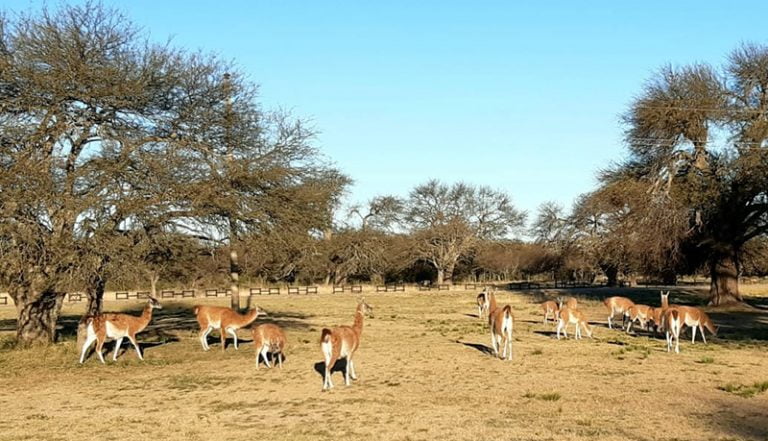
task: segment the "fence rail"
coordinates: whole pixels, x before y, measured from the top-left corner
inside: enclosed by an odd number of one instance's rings
[[[362,285],[334,285],[332,289],[332,293],[342,293],[346,292],[357,293],[362,293]]]
[[[288,294],[317,294],[318,292],[318,287],[316,286],[295,286],[293,287],[288,287]]]
[[[375,288],[376,292],[404,292],[405,290],[405,285],[401,284],[392,284],[388,285],[377,285]]]

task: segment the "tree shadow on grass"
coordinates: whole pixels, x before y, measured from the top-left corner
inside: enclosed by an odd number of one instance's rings
[[[160,310],[154,310],[152,320],[144,331],[137,336],[137,340],[152,341],[170,341],[171,337],[178,339],[192,334],[196,336],[200,329],[191,306],[169,305]],[[260,324],[267,323],[275,324],[286,330],[311,330],[311,325],[306,321],[314,315],[300,313],[293,311],[270,310],[267,316],[260,316],[250,327]],[[58,340],[76,340],[78,325],[83,315],[68,314],[60,316],[57,325]],[[15,332],[17,324],[17,319],[0,320],[0,331]],[[136,316],[141,315],[144,304],[135,304],[118,312]]]

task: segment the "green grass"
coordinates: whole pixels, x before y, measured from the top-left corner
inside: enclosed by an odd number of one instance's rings
[[[714,359],[713,357],[705,356],[696,361],[696,363],[703,364],[710,364],[714,363]]]
[[[551,393],[540,394],[537,398],[544,401],[556,401],[560,400],[561,396],[559,393],[555,392]]]
[[[768,381],[761,382],[756,382],[750,385],[739,384],[735,383],[729,383],[723,386],[719,386],[718,389],[727,392],[740,396],[744,398],[749,398],[764,392],[768,390]]]

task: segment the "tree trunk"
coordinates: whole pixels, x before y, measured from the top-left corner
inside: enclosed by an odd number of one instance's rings
[[[604,269],[604,271],[607,277],[607,286],[611,287],[615,287],[618,286],[618,268],[614,267],[608,267]]]
[[[715,257],[710,263],[710,276],[711,278],[709,304],[715,306],[719,306],[744,302],[739,292],[738,281],[739,266],[735,252]]]
[[[157,284],[159,281],[159,274],[153,272],[150,276],[150,294],[152,298],[157,298]]]
[[[231,284],[230,288],[231,302],[231,308],[237,311],[240,307],[239,282],[239,276],[238,253],[234,248],[230,248],[230,276]],[[232,244],[229,245],[232,247]]]
[[[456,264],[454,263],[449,263],[446,267],[444,273],[444,283],[452,284],[453,282],[453,276]]]
[[[437,268],[437,285],[443,284],[444,280],[444,270],[441,268]]]
[[[17,330],[17,344],[21,347],[27,347],[38,344],[49,344],[55,342],[56,336],[56,325],[63,303],[64,293],[59,293],[52,291],[45,291],[36,296],[32,293],[25,293],[15,298],[18,313]],[[28,301],[27,295],[34,300]]]
[[[86,293],[88,301],[85,312],[78,324],[76,339],[76,347],[79,355],[86,337],[87,332],[86,324],[88,318],[102,313],[103,309],[103,300],[106,282],[104,278],[100,276],[94,276],[88,282],[86,289]]]
[[[677,275],[675,271],[670,269],[669,269],[662,271],[662,284],[665,285],[676,285],[677,283]]]

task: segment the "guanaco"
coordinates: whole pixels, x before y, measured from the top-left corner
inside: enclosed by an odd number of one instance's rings
[[[631,328],[635,321],[639,322],[639,323],[642,328],[647,330],[647,324],[651,317],[651,307],[646,305],[634,304],[628,308],[627,313],[629,320],[626,326],[626,332],[629,333],[631,332]]]
[[[83,363],[87,352],[92,343],[96,341],[96,352],[101,362],[105,363],[102,352],[103,344],[107,338],[116,340],[113,358],[113,362],[116,360],[123,338],[127,337],[134,347],[140,360],[144,360],[135,338],[136,334],[143,331],[151,321],[153,309],[162,309],[161,304],[154,298],[150,297],[140,316],[134,316],[126,314],[110,313],[105,313],[84,318],[86,325],[87,336],[82,348],[80,363]]]
[[[543,324],[546,324],[551,314],[553,323],[557,323],[559,311],[559,306],[555,301],[549,300],[541,303],[541,308],[544,314]]]
[[[653,320],[655,328],[655,332],[658,331],[664,332],[664,324],[666,315],[666,311],[670,308],[669,301],[669,290],[665,293],[662,289],[660,292],[660,308],[656,309],[653,313]]]
[[[343,358],[347,361],[345,372],[345,385],[350,386],[350,378],[355,381],[357,378],[354,365],[353,356],[359,347],[363,328],[364,318],[366,316],[373,318],[373,308],[362,299],[358,303],[356,310],[354,322],[352,326],[339,326],[331,329],[327,328],[322,329],[320,343],[325,365],[323,390],[327,390],[334,387],[331,378],[331,370],[337,360]]]
[[[667,352],[671,351],[673,339],[675,343],[675,352],[679,354],[679,336],[683,325],[682,318],[679,311],[675,308],[670,308],[664,311],[663,320],[665,329],[667,346]]]
[[[633,301],[624,297],[616,296],[607,298],[604,301],[605,306],[609,309],[610,313],[608,319],[608,323],[609,329],[612,329],[612,321],[615,313],[622,313],[622,328],[626,325],[625,321],[627,317],[629,308],[634,305]]]
[[[489,306],[488,293],[488,289],[489,288],[485,287],[482,292],[478,294],[477,298],[478,316],[481,320],[488,312]]]
[[[572,323],[575,324],[575,339],[582,339],[581,329],[583,328],[587,333],[588,337],[592,338],[593,326],[589,325],[583,312],[579,310],[565,307],[560,310],[557,328],[557,338],[559,341],[561,330],[566,339],[567,337],[567,326]]]
[[[259,358],[261,357],[268,368],[272,368],[266,355],[270,352],[273,356],[273,363],[276,359],[281,369],[286,345],[286,337],[284,331],[277,325],[266,323],[268,324],[261,324],[253,328],[252,333],[254,345],[256,352],[256,367],[259,368]]]
[[[494,353],[498,358],[499,354],[499,346],[503,347],[501,355],[501,359],[512,360],[512,338],[514,319],[512,314],[510,305],[498,306],[494,294],[490,292],[489,309],[489,323]]]
[[[256,320],[259,315],[267,315],[264,311],[257,306],[253,309],[242,315],[227,307],[223,307],[204,305],[196,305],[193,310],[200,327],[199,339],[205,352],[210,349],[207,341],[207,337],[210,332],[214,330],[219,330],[222,350],[225,350],[226,336],[227,332],[234,337],[234,348],[238,350],[238,340],[236,331],[241,328],[249,325]]]
[[[558,299],[558,303],[559,309],[562,309],[564,306],[570,308],[568,309],[574,310],[578,308],[578,302],[576,298],[572,297],[568,297],[564,299],[560,297]]]
[[[680,312],[681,320],[684,326],[690,327],[692,331],[692,344],[694,344],[696,339],[697,329],[699,330],[703,341],[706,345],[705,329],[709,330],[712,335],[717,335],[717,329],[709,316],[705,312],[698,308],[690,306],[677,306],[676,309]]]

